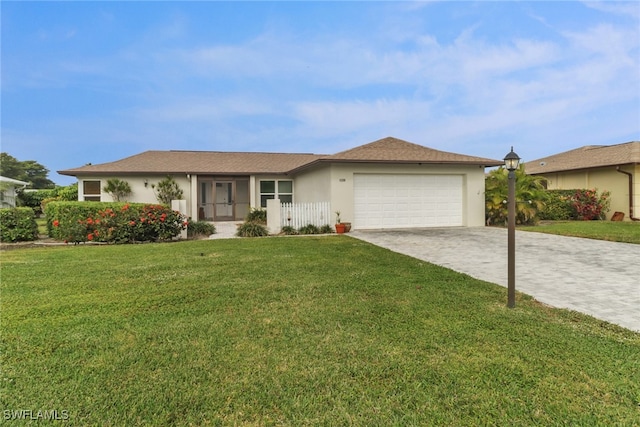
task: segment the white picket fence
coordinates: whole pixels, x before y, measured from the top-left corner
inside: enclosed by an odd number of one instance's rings
[[[327,224],[332,224],[331,207],[329,202],[318,202],[314,203],[282,203],[280,206],[280,227],[289,226],[298,229],[306,225],[311,224],[320,227]]]

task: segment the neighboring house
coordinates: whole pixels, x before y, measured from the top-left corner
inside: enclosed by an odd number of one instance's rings
[[[0,176],[0,208],[9,208],[16,207],[16,189],[26,187],[29,183],[18,180],[2,176]]]
[[[236,152],[148,151],[114,162],[63,170],[58,173],[77,177],[79,182],[79,200],[112,200],[102,189],[108,178],[118,178],[129,182],[133,191],[129,201],[156,203],[154,185],[168,175],[174,177],[184,191],[189,216],[208,221],[241,221],[252,207],[265,207],[268,199],[278,199],[282,202],[331,202],[332,211],[340,211],[342,221],[351,222],[354,229],[369,229],[444,226],[481,226],[485,224],[484,168],[504,164],[500,161],[440,151],[390,137],[332,155]],[[332,225],[335,217],[326,221]]]
[[[608,219],[615,212],[623,212],[626,220],[633,219],[637,220],[640,215],[640,141],[635,141],[621,144],[606,146],[587,146],[525,163],[525,170],[527,174],[545,176],[548,189],[591,189],[595,188],[601,191],[608,190],[611,194],[611,204]]]

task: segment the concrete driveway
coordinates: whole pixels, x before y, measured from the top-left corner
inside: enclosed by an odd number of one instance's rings
[[[640,332],[640,245],[550,235],[540,233],[516,231],[516,290],[530,295],[539,301],[552,306],[571,309]],[[367,231],[353,231],[349,235],[382,247],[467,274],[473,277],[507,287],[507,229],[486,227],[470,228],[446,228]]]

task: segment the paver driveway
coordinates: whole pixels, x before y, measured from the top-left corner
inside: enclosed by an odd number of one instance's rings
[[[575,310],[640,332],[640,245],[567,237],[538,233],[516,231],[516,290],[534,296],[539,301],[553,306]],[[469,228],[448,228],[366,231],[352,231],[352,236],[379,246],[464,273],[476,278],[507,287],[507,229],[487,227]]]

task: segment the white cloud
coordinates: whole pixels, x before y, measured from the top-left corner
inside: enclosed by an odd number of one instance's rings
[[[628,16],[640,21],[640,4],[636,1],[586,1],[582,3],[590,8],[603,12],[614,14]]]

